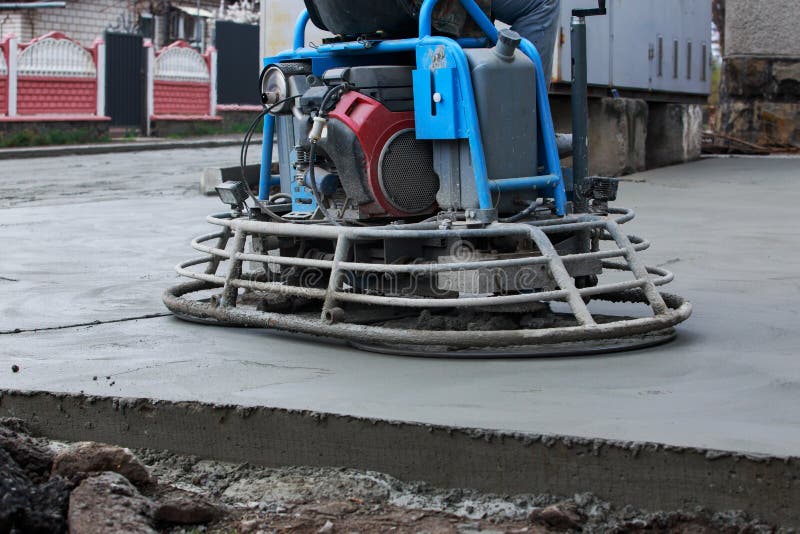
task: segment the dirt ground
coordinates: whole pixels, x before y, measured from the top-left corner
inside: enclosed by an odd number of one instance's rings
[[[144,449],[135,450],[94,442],[67,443],[32,437],[23,420],[3,417],[0,421],[0,534],[21,532],[86,534],[117,533],[305,533],[350,532],[508,533],[585,532],[616,533],[628,532],[747,533],[793,532],[752,519],[742,512],[710,513],[702,509],[644,511],[630,507],[616,508],[588,493],[569,496],[543,494],[495,495],[464,489],[443,489],[416,482],[404,482],[383,473],[341,468],[297,467],[270,468],[241,463],[220,462],[160,450]]]
[[[227,510],[226,518],[203,527],[166,529],[171,533],[188,532],[413,532],[458,533],[485,532],[684,532],[688,533],[735,532],[776,532],[776,528],[749,518],[743,513],[710,514],[702,510],[663,511],[649,512],[629,508],[617,509],[590,494],[575,495],[568,498],[545,494],[495,495],[460,489],[445,490],[422,483],[407,483],[381,473],[348,469],[300,467],[269,468],[212,461],[155,450],[135,450],[135,454],[147,465],[160,483],[203,496]]]

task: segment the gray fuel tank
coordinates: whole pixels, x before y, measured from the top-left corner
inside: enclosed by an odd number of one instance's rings
[[[537,175],[537,149],[536,74],[534,64],[525,54],[518,50],[520,36],[511,30],[500,30],[497,46],[490,49],[465,49],[470,67],[489,179],[498,179]]]

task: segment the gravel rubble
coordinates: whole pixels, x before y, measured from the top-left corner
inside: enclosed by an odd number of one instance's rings
[[[30,436],[23,422],[15,419],[0,420],[0,532],[44,532],[84,534],[111,532],[158,532],[178,534],[299,532],[304,533],[345,532],[517,533],[580,532],[619,533],[625,532],[738,533],[790,533],[796,531],[764,523],[736,510],[717,514],[702,509],[645,511],[629,507],[615,507],[588,493],[569,496],[542,494],[496,495],[465,489],[441,489],[422,482],[405,482],[382,473],[344,468],[300,467],[273,468],[211,460],[159,450],[145,449],[131,450],[99,443],[64,443]]]

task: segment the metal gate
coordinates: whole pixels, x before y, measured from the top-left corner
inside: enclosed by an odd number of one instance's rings
[[[244,24],[227,21],[216,21],[215,45],[218,51],[217,87],[219,104],[259,104],[258,78],[260,70],[259,45],[259,29],[257,25]]]
[[[145,83],[146,77],[145,50],[143,46],[143,37],[138,34],[131,34],[111,32],[105,32],[106,48],[106,115],[110,116],[112,126],[143,128],[145,121]]]

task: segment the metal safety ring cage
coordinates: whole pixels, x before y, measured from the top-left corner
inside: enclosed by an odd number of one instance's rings
[[[193,280],[168,289],[162,297],[166,306],[179,316],[243,326],[253,326],[355,341],[374,340],[384,343],[415,345],[434,344],[457,348],[519,346],[620,338],[663,331],[687,319],[691,313],[691,304],[678,296],[659,292],[657,288],[672,281],[673,275],[667,270],[645,266],[637,253],[650,247],[646,240],[623,233],[619,226],[635,217],[632,210],[613,208],[608,213],[620,216],[615,218],[592,215],[576,215],[558,219],[524,223],[493,223],[481,228],[438,228],[437,223],[362,227],[277,223],[214,215],[208,217],[208,223],[221,227],[221,231],[201,236],[192,241],[192,246],[206,256],[181,263],[176,268],[178,274]],[[465,331],[461,330],[418,330],[339,321],[340,305],[355,304],[424,309],[445,308],[466,309],[553,301],[566,301],[577,325],[531,329]],[[434,298],[369,294],[349,291],[343,286],[347,272],[428,275],[451,271],[517,267],[543,264],[557,285],[557,289],[511,295]],[[443,263],[380,264],[345,261],[354,243],[366,240],[501,237],[506,236],[528,237],[536,246],[541,255],[514,258]],[[279,256],[245,251],[247,236],[263,237],[270,236],[331,239],[336,243],[333,259]],[[327,287],[304,287],[283,282],[263,281],[243,271],[244,262],[315,268],[330,272]],[[239,305],[239,289],[321,300],[322,316],[264,311]],[[632,274],[632,279],[577,288],[565,264],[590,258],[601,261],[603,269],[625,271]],[[615,246],[593,252],[559,255],[550,239],[554,235],[602,228],[604,240],[612,242]],[[651,308],[653,316],[598,322],[587,307],[588,298],[613,302],[642,302]],[[221,298],[216,301],[197,298],[197,292],[222,288]],[[224,261],[228,271],[217,273]],[[624,262],[612,262],[611,258],[622,258]],[[206,264],[204,271],[192,269]],[[205,243],[217,239],[213,246]]]

